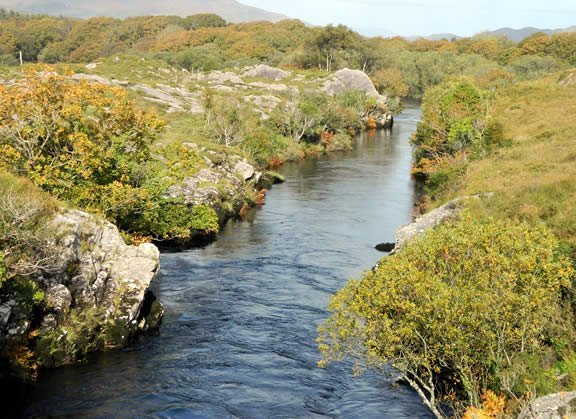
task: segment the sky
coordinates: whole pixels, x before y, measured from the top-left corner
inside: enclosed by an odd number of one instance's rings
[[[485,30],[492,30],[504,27],[520,28],[532,26],[542,29],[557,29],[576,25],[576,0],[570,0],[385,0],[238,0],[242,3],[287,15],[315,25],[338,24],[342,23],[366,35],[400,35],[404,36],[452,33],[462,36],[469,36]]]

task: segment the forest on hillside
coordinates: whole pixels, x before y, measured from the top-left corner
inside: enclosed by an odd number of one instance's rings
[[[0,64],[17,65],[20,51],[25,62],[64,63],[85,63],[122,53],[160,59],[175,67],[203,71],[242,67],[262,62],[275,66],[331,71],[346,67],[360,69],[371,75],[378,87],[391,95],[421,97],[425,90],[454,75],[471,76],[484,83],[514,78],[529,79],[576,64],[576,33],[566,32],[551,35],[536,33],[516,44],[505,37],[489,37],[481,35],[471,38],[432,40],[420,39],[409,41],[401,37],[387,38],[366,38],[345,26],[310,27],[297,20],[287,20],[276,23],[263,22],[230,24],[218,16],[208,14],[185,17],[171,16],[150,16],[119,19],[98,17],[84,20],[49,16],[26,15],[0,10]]]

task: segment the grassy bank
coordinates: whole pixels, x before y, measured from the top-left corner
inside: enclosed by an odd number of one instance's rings
[[[488,192],[496,193],[495,198],[486,201],[474,208],[474,212],[501,218],[516,218],[533,224],[544,223],[569,246],[576,247],[576,158],[576,84],[564,83],[572,72],[553,75],[543,79],[517,83],[501,90],[496,97],[491,113],[504,127],[504,134],[511,145],[496,150],[491,156],[471,163],[456,188],[440,200],[438,204],[457,196],[480,194]]]

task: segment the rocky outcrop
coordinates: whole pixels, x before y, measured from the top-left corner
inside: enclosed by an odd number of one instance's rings
[[[49,244],[58,250],[48,275],[30,278],[43,296],[41,310],[32,311],[18,295],[13,295],[0,305],[0,347],[23,343],[33,328],[38,336],[32,348],[36,353],[39,366],[48,367],[72,363],[82,358],[87,352],[126,345],[137,335],[159,327],[163,312],[162,306],[154,297],[149,288],[159,268],[159,251],[153,244],[134,246],[126,245],[117,228],[110,223],[83,212],[74,210],[65,210],[52,221],[53,241]]]
[[[371,80],[365,73],[359,70],[343,69],[338,71],[324,83],[323,90],[330,95],[337,95],[350,90],[358,90],[363,91],[370,97],[376,98],[379,101],[386,102],[387,98],[379,94]]]
[[[208,167],[200,170],[196,175],[187,178],[169,188],[167,198],[183,198],[185,203],[191,206],[204,205],[214,208],[219,217],[221,224],[227,219],[236,215],[242,207],[251,205],[251,197],[259,181],[261,174],[256,168],[243,159],[236,155],[231,155],[223,152],[207,151],[205,156]]]
[[[459,204],[463,198],[459,198],[441,206],[419,217],[413,222],[398,229],[396,233],[396,244],[393,252],[396,253],[410,240],[425,233],[429,229],[433,228],[444,221],[457,215],[460,210]]]
[[[180,87],[173,87],[163,84],[159,84],[154,88],[144,85],[137,84],[131,88],[142,93],[145,99],[152,102],[158,103],[167,107],[167,112],[171,113],[176,112],[187,112],[199,114],[204,112],[201,96],[199,93],[192,93]]]
[[[400,251],[403,246],[412,239],[423,234],[430,229],[451,218],[457,217],[464,205],[464,202],[473,199],[478,199],[482,197],[491,197],[494,193],[486,193],[482,195],[465,196],[457,198],[419,217],[413,222],[398,229],[396,233],[396,242],[392,254]]]
[[[260,64],[255,66],[247,68],[242,75],[244,77],[251,77],[262,78],[271,80],[276,81],[280,81],[292,75],[291,72],[268,66],[269,65]]]
[[[520,419],[572,419],[576,418],[576,392],[565,392],[561,393],[551,394],[536,399],[527,405],[522,411],[518,417]]]
[[[231,72],[214,71],[206,74],[202,74],[198,76],[198,80],[207,82],[212,84],[216,84],[220,85],[229,83],[235,85],[240,85],[244,83],[242,79],[236,74]]]

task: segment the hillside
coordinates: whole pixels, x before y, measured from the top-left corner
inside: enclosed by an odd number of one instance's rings
[[[18,11],[75,17],[84,17],[101,16],[122,17],[148,15],[173,15],[186,16],[201,13],[214,13],[231,22],[264,21],[278,21],[286,18],[285,16],[242,4],[234,0],[174,0],[167,2],[159,2],[148,0],[125,0],[121,2],[106,0],[98,2],[83,0],[68,1],[64,0],[0,0],[0,8]]]

